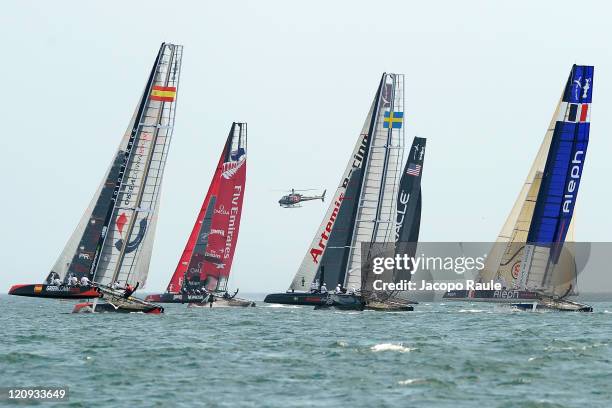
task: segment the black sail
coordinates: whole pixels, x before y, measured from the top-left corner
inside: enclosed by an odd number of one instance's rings
[[[426,144],[426,138],[415,137],[406,163],[401,178],[397,201],[397,211],[395,245],[395,250],[396,254],[407,255],[412,258],[415,254],[419,235],[421,217],[422,198],[421,189],[421,184]],[[402,279],[410,280],[411,275],[408,271],[403,270],[395,272],[395,280]]]

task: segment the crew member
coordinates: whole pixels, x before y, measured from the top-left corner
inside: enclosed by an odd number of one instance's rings
[[[135,292],[139,285],[139,282],[137,282],[136,286],[132,286],[128,283],[126,281],[125,289],[123,297],[126,299],[128,298]]]
[[[76,276],[72,275],[71,275],[68,281],[70,286],[77,286],[78,284],[78,280]]]
[[[80,281],[80,285],[83,286],[90,286],[90,281],[88,277],[87,276],[83,276]]]
[[[327,293],[327,290],[326,283],[324,283],[321,285],[320,292],[323,293]]]
[[[340,283],[336,286],[335,291],[336,294],[341,294],[343,293],[342,288]]]
[[[208,296],[209,307],[212,308],[215,301],[214,297],[212,293],[211,292]]]
[[[310,288],[310,292],[312,293],[316,293],[316,292],[318,288],[318,284],[314,281],[312,283],[311,281]]]

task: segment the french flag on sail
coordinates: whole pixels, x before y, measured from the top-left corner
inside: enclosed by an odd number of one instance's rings
[[[418,176],[420,175],[421,167],[420,165],[412,163],[410,163],[406,171],[406,174],[413,176]]]
[[[568,122],[579,123],[577,122],[583,123],[589,121],[589,113],[590,103],[586,103],[578,104],[570,103],[567,110],[566,120],[564,120]]]

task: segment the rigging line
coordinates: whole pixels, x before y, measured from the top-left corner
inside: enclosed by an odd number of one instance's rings
[[[126,231],[126,237],[123,243],[111,281],[111,282],[115,282],[120,271],[129,239],[131,237],[138,213],[137,211],[134,211],[131,216],[128,228]],[[150,162],[154,149],[152,147],[148,153],[147,164],[143,172],[143,176],[138,194],[135,200],[135,204],[139,204],[142,198],[146,182],[150,168],[151,163]],[[161,100],[156,121],[159,125],[166,102],[162,101]],[[153,147],[159,134],[160,129],[155,129],[153,138],[150,142]],[[165,74],[164,85],[167,86],[169,81],[170,70],[167,70]],[[172,45],[169,59],[171,60],[174,56],[175,51]],[[150,93],[147,96],[147,109],[151,102]],[[126,277],[126,282],[129,277],[134,261],[130,266],[130,270]],[[134,254],[133,259],[136,260],[136,254]],[[142,135],[142,131],[140,131],[140,135]],[[162,62],[163,60],[163,53],[162,55]],[[136,250],[139,251],[140,247]],[[154,77],[154,82],[156,82]]]

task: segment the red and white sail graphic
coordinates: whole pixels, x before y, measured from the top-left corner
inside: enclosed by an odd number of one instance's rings
[[[184,250],[167,288],[167,292],[178,293],[185,284],[186,278],[192,287],[204,286],[210,291],[225,291],[230,272],[238,236],[246,178],[246,123],[233,123],[231,130],[218,163],[206,196]]]

